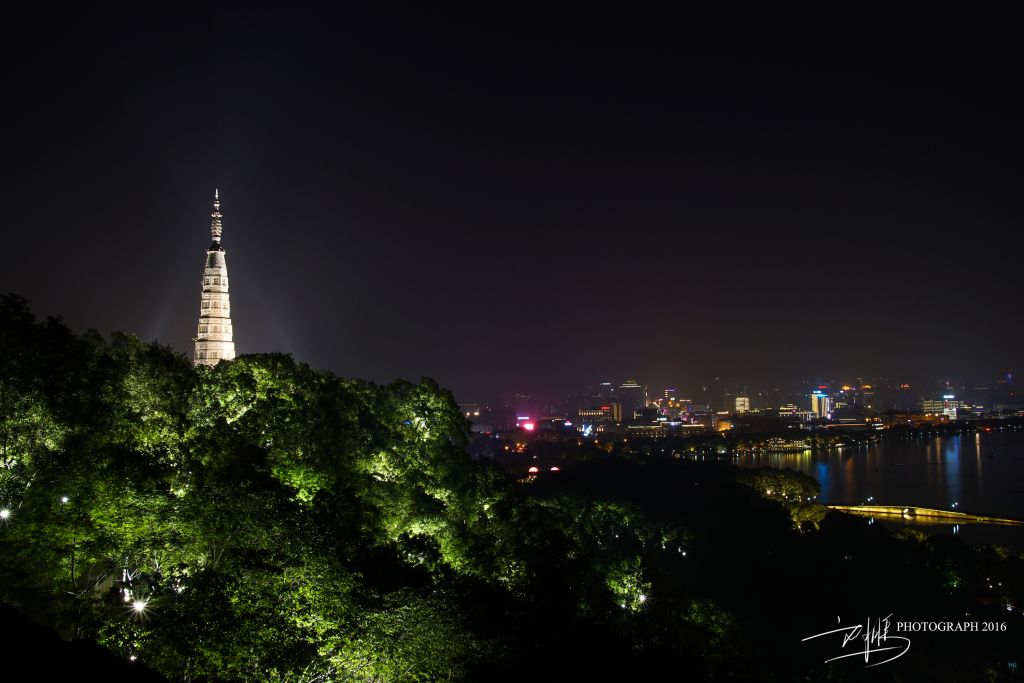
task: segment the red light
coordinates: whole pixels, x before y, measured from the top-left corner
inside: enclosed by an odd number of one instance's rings
[[[552,466],[549,471],[553,472],[557,472],[561,469],[557,466]]]
[[[601,405],[600,410],[610,410],[610,406],[602,406]]]
[[[539,473],[539,468],[535,466],[533,466],[529,468],[528,473],[533,474]]]
[[[532,422],[525,422],[522,424],[522,428],[526,431],[533,431],[535,428],[535,424]]]

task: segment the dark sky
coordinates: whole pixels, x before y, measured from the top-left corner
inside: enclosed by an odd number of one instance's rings
[[[62,314],[74,329],[125,330],[191,354],[213,188],[220,187],[238,352],[286,351],[316,367],[377,381],[432,376],[465,398],[515,391],[555,394],[604,379],[693,386],[713,374],[740,383],[879,376],[990,382],[998,372],[1023,366],[1020,270],[1024,104],[1019,15],[961,7],[957,13],[923,6],[903,15],[860,9],[747,10],[733,3],[721,15],[583,10],[574,13],[486,3],[490,9],[447,11],[363,2],[381,7],[318,12],[295,5],[189,10],[167,3],[157,10],[85,8],[20,17],[5,27],[4,184],[0,289],[25,295],[39,315]]]

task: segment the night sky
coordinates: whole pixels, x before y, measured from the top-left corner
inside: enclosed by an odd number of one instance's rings
[[[39,315],[61,314],[74,329],[124,330],[192,354],[213,189],[220,187],[238,353],[283,351],[318,368],[377,381],[432,376],[466,400],[516,391],[556,396],[603,379],[691,387],[714,375],[743,384],[878,376],[991,383],[999,372],[1024,367],[1021,306],[1024,125],[1020,15],[920,8],[902,16],[875,10],[747,10],[732,4],[721,16],[581,9],[572,14],[485,3],[490,10],[439,10],[382,5],[326,14],[284,3],[273,9],[133,10],[82,7],[10,20],[4,30],[6,85],[0,291],[22,293]]]

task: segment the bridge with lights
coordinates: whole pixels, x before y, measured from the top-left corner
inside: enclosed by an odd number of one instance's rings
[[[1012,526],[1024,526],[1024,520],[971,514],[957,511],[943,510],[913,506],[865,505],[848,506],[844,505],[828,505],[830,509],[863,516],[888,518],[899,518],[903,520],[940,524],[950,523],[959,524],[990,524]]]

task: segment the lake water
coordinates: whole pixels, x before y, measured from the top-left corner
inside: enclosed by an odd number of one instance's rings
[[[859,505],[872,496],[872,504],[927,507],[1024,519],[1024,432],[997,429],[992,432],[943,437],[891,440],[876,444],[816,452],[745,455],[735,458],[736,464],[746,467],[791,468],[815,478],[821,485],[821,503]],[[955,532],[970,541],[1005,542],[1018,547],[1024,544],[1024,527],[1010,528],[982,527],[978,525],[932,525],[922,530]]]

